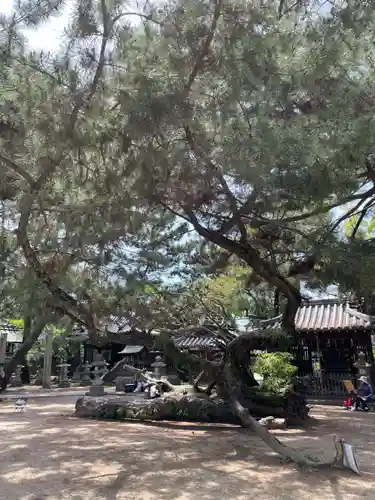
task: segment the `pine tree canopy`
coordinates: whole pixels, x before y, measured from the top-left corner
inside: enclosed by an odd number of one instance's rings
[[[319,280],[349,283],[346,277],[328,267],[336,259],[334,247],[347,254],[354,242],[339,233],[346,218],[370,212],[375,201],[374,122],[374,1],[303,1],[180,0],[145,3],[145,7],[133,10],[123,0],[16,0],[12,14],[1,18],[0,113],[0,193],[4,203],[11,204],[18,245],[29,267],[46,286],[65,313],[95,328],[92,308],[109,289],[115,304],[121,289],[161,282],[162,276],[198,276],[205,272],[215,273],[235,260],[250,270],[251,275],[281,293],[287,303],[283,322],[291,327],[300,298],[298,281],[320,268]],[[34,52],[28,45],[24,29],[36,29],[64,11],[68,3],[70,15],[58,52]],[[362,243],[359,255],[370,255],[371,238]],[[77,277],[67,281],[67,269]]]

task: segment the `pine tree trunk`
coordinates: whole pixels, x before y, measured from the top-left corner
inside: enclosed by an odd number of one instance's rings
[[[45,314],[39,317],[36,321],[27,337],[13,355],[11,359],[5,364],[4,369],[4,377],[0,381],[0,392],[4,392],[12,376],[16,369],[17,365],[21,365],[24,361],[27,354],[34,345],[48,322],[52,318]]]
[[[323,467],[342,466],[343,449],[341,441],[335,440],[336,453],[334,458],[330,461],[326,462],[320,462],[316,459],[283,444],[251,415],[248,409],[243,406],[240,401],[240,387],[235,377],[236,373],[236,368],[232,371],[233,364],[230,356],[225,365],[223,370],[226,388],[233,413],[238,417],[243,427],[252,431],[270,447],[274,451],[285,459],[302,466],[315,467]]]

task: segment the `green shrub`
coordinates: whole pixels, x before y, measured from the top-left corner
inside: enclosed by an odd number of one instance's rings
[[[274,392],[278,392],[289,383],[297,368],[291,364],[293,358],[291,354],[283,352],[277,352],[273,353],[264,353],[258,355],[254,364],[252,367],[253,372],[260,374],[263,378],[262,389],[266,391]]]

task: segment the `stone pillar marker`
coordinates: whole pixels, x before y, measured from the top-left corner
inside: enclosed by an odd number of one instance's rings
[[[66,388],[70,387],[70,382],[68,379],[67,371],[70,366],[71,365],[66,363],[62,363],[56,366],[60,369],[59,375],[59,379],[58,386],[60,388]]]
[[[43,375],[42,384],[43,388],[51,389],[51,370],[52,364],[53,342],[53,334],[52,330],[46,329],[46,338],[45,342],[46,342],[44,354]]]

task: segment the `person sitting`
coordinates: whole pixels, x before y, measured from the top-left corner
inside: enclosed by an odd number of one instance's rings
[[[363,376],[359,378],[359,386],[356,392],[355,403],[356,404],[352,407],[352,411],[356,411],[356,410],[360,409],[364,411],[368,411],[368,404],[371,400],[373,395],[373,389],[367,378]]]
[[[157,383],[153,384],[150,384],[149,387],[149,397],[152,399],[159,397],[163,394],[162,393],[160,385]]]

